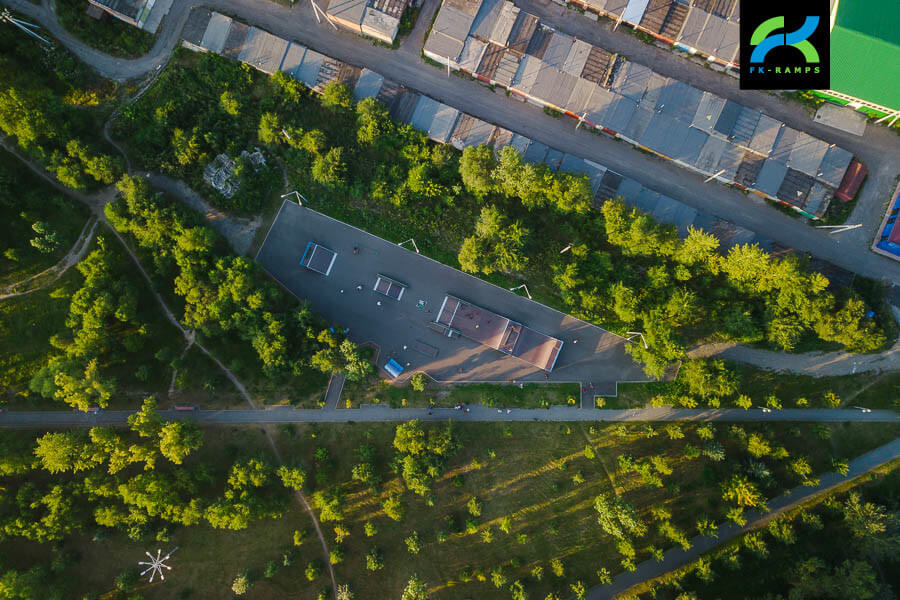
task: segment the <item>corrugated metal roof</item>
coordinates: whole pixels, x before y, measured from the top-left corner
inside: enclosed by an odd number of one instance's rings
[[[523,155],[523,159],[527,162],[535,164],[544,162],[547,154],[548,148],[545,144],[537,141],[532,141]]]
[[[728,145],[727,141],[719,137],[709,135],[706,141],[694,164],[703,171],[709,173],[714,173],[718,171],[718,165],[725,150]]]
[[[244,46],[250,27],[242,22],[234,21],[232,24],[223,48],[220,54],[224,57],[237,60],[240,54],[244,50]]]
[[[622,132],[627,126],[637,109],[637,105],[634,101],[618,95],[608,108],[605,117],[604,126],[616,132]]]
[[[302,64],[294,71],[294,77],[299,80],[307,86],[311,88],[316,85],[318,74],[326,57],[323,55],[308,48],[304,55]]]
[[[486,41],[490,41],[490,36],[500,16],[500,13],[505,0],[483,0],[471,26],[471,34],[479,36]]]
[[[716,56],[720,46],[723,41],[725,33],[725,21],[719,17],[710,14],[706,20],[699,37],[693,46],[704,53]],[[695,7],[695,12],[699,11]]]
[[[524,54],[527,48],[533,34],[538,25],[539,21],[536,16],[520,11],[509,37],[508,42],[509,49],[520,54]]]
[[[426,132],[429,138],[440,143],[446,142],[449,138],[460,112],[456,109],[431,99],[422,95],[411,118],[411,126]]]
[[[584,79],[578,78],[569,99],[564,107],[570,111],[579,115],[583,114],[585,107],[587,106],[594,89],[600,87],[595,83]]]
[[[765,157],[750,151],[746,151],[742,161],[734,178],[735,183],[748,187],[753,187],[759,176],[760,171],[765,161]]]
[[[361,25],[361,30],[363,34],[390,43],[395,39],[399,26],[400,19],[384,12],[377,10],[372,7],[367,7]]]
[[[727,137],[730,137],[742,110],[742,106],[731,100],[727,100],[714,127],[715,131]]]
[[[509,144],[516,148],[520,153],[524,155],[526,151],[532,142],[529,138],[526,137],[519,134],[514,134],[510,140]]]
[[[357,81],[354,91],[354,97],[357,102],[365,98],[372,98],[377,97],[381,89],[384,79],[382,75],[368,69],[363,69]]]
[[[510,144],[514,138],[514,134],[510,131],[501,127],[496,127],[493,134],[490,144],[497,150],[501,149],[505,146]]]
[[[521,59],[519,55],[507,50],[502,55],[493,79],[506,86],[510,86],[518,70],[519,64]]]
[[[646,108],[655,110],[657,104],[663,89],[668,85],[668,78],[665,77],[654,72],[651,72],[646,91],[641,102]]]
[[[474,17],[479,10],[482,4],[482,0],[444,0],[441,9],[442,11],[448,8],[452,9],[460,13]]]
[[[553,30],[540,23],[531,37],[526,49],[526,53],[537,58],[542,58],[553,34]]]
[[[331,0],[325,10],[326,14],[330,15],[339,20],[358,25],[362,22],[367,5],[367,0]]]
[[[630,198],[626,198],[626,203],[633,207],[638,209],[645,213],[650,214],[656,209],[661,195],[657,192],[645,187],[642,187],[639,193]]]
[[[622,20],[628,23],[636,24],[640,23],[646,8],[650,0],[630,0],[627,5],[623,15]]]
[[[531,89],[530,94],[535,97],[562,109],[566,104],[578,79],[543,63],[543,67],[539,72]]]
[[[306,51],[305,47],[292,41],[289,46],[281,65],[280,70],[294,78],[299,79],[296,74],[296,70],[298,69],[302,62]]]
[[[617,197],[621,197],[627,201],[634,201],[644,188],[641,184],[634,180],[629,178],[623,178],[616,192]]]
[[[472,36],[467,36],[464,46],[457,60],[460,68],[472,73],[477,72],[485,52],[486,44]]]
[[[650,125],[655,113],[639,104],[625,128],[620,133],[632,140],[642,140],[647,129]]]
[[[712,132],[722,110],[725,105],[724,99],[710,92],[703,92],[701,99],[691,123],[693,127],[700,129],[708,133]]]
[[[591,51],[592,45],[586,42],[579,40],[575,40],[564,63],[562,70],[567,73],[580,78]]]
[[[574,44],[574,38],[556,30],[551,37],[543,56],[542,60],[549,65],[561,70]]]
[[[799,208],[805,208],[807,203],[807,199],[814,182],[813,178],[794,169],[788,168],[784,179],[776,195],[780,199]]]
[[[759,121],[749,144],[750,148],[760,154],[768,156],[771,152],[783,123],[765,114],[761,114]]]
[[[597,83],[602,86],[605,86],[612,63],[615,59],[615,55],[603,49],[593,45],[582,72],[581,77]]]
[[[743,106],[731,133],[731,140],[735,143],[747,146],[752,138],[760,119],[761,113],[760,111]]]
[[[557,150],[552,148],[548,148],[546,157],[545,157],[544,161],[548,166],[551,169],[555,171],[559,170],[561,162],[563,157],[563,153]]]
[[[784,164],[771,160],[766,160],[761,169],[754,185],[754,188],[771,196],[775,197],[784,179],[787,172],[787,168]]]
[[[490,35],[490,41],[501,46],[506,46],[513,27],[520,11],[512,2],[504,2],[501,8],[499,17]]]
[[[701,34],[705,28],[706,22],[710,15],[704,11],[693,8],[688,15],[678,41],[690,47],[697,48],[699,39]]]
[[[804,132],[798,132],[798,136],[793,145],[790,157],[788,161],[788,166],[814,177],[818,175],[820,171],[820,166],[829,148],[829,144],[823,141],[813,137]]]
[[[217,54],[221,53],[229,34],[233,21],[230,17],[225,16],[218,13],[214,13],[211,18],[200,43],[201,47]]]
[[[820,166],[820,170],[819,179],[836,188],[840,186],[843,177],[852,159],[852,154],[848,151],[837,146],[831,146],[825,156]]]
[[[641,101],[650,82],[652,71],[649,67],[636,63],[630,63],[630,67],[623,83],[618,92],[636,102]]]
[[[540,72],[544,65],[541,60],[531,55],[525,55],[519,65],[518,71],[513,79],[512,87],[517,90],[526,94],[530,93]]]
[[[248,64],[270,75],[279,69],[288,47],[288,41],[252,26],[249,31],[243,48],[239,55],[239,60]]]
[[[595,193],[594,200],[595,206],[600,206],[604,202],[617,196],[617,190],[622,181],[623,177],[619,174],[609,170],[608,169],[601,179],[601,183],[598,189]]]
[[[819,182],[815,182],[807,197],[805,211],[818,217],[824,214],[833,195],[834,189],[827,186]]]
[[[595,124],[606,125],[607,121],[607,115],[611,105],[615,101],[616,97],[614,94],[605,88],[599,86],[595,86],[588,102],[581,110],[584,115],[586,112],[586,118]]]
[[[787,164],[789,158],[792,151],[799,132],[795,129],[784,125],[781,129],[769,157],[782,163]]]
[[[722,176],[733,181],[740,164],[743,159],[744,151],[739,147],[732,144],[728,144],[723,151],[719,164],[715,170],[716,172],[723,171]]]
[[[668,84],[662,90],[659,99],[656,104],[656,110],[685,124],[690,124],[703,93],[696,88],[680,81],[670,79]]]

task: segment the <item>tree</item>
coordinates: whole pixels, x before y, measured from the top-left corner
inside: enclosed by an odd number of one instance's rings
[[[157,404],[154,396],[148,396],[143,402],[141,409],[128,417],[128,423],[131,429],[144,438],[157,438],[163,425],[163,421],[156,409]]]
[[[723,494],[722,493],[723,500],[731,502],[740,507],[757,507],[765,510],[764,498],[756,486],[745,477],[741,475],[733,475],[728,481],[722,484]]]
[[[54,381],[56,388],[54,397],[82,411],[87,411],[95,402],[98,407],[106,408],[115,388],[114,380],[102,378],[99,373],[99,362],[95,357],[87,362],[81,377],[73,375],[67,370],[60,370],[55,374]]]
[[[409,537],[405,538],[404,542],[409,552],[414,555],[418,554],[421,550],[422,546],[421,541],[417,532],[413,531]]]
[[[336,589],[336,600],[354,600],[354,594],[350,589],[348,584],[339,584]],[[427,598],[424,598],[420,600],[427,600]],[[403,600],[408,600],[404,598]],[[413,598],[412,600],[417,600]]]
[[[308,581],[313,581],[320,577],[323,571],[321,563],[319,560],[313,560],[308,563],[305,570],[305,576]]]
[[[38,236],[30,240],[30,244],[42,254],[49,254],[55,251],[60,245],[58,234],[50,228],[49,224],[43,221],[37,221],[32,224],[32,229]]]
[[[459,164],[459,172],[464,185],[477,196],[483,197],[494,190],[494,184],[493,173],[498,163],[492,147],[485,145],[466,147],[462,153]]]
[[[771,448],[767,440],[760,434],[753,433],[749,435],[747,442],[747,449],[749,453],[758,458],[766,456],[771,453]]]
[[[570,585],[572,592],[577,600],[583,600],[586,596],[587,591],[583,582],[579,580],[574,583]]]
[[[863,502],[858,492],[851,492],[841,506],[844,518],[844,523],[850,532],[854,543],[864,555],[878,561],[900,555],[900,533],[898,529],[897,517],[887,511],[884,507],[873,503]]]
[[[323,87],[321,98],[323,106],[333,109],[338,109],[349,110],[353,108],[353,95],[346,85],[338,81],[331,81]]]
[[[501,566],[497,566],[492,569],[490,573],[491,583],[498,589],[502,588],[509,581]]]
[[[478,501],[477,497],[473,497],[468,501],[467,506],[469,512],[472,516],[477,517],[481,515],[482,511],[482,504]]]
[[[550,562],[550,566],[552,571],[556,577],[564,577],[564,566],[562,560],[558,558],[553,558]]]
[[[280,141],[282,134],[277,115],[270,112],[266,112],[261,115],[257,133],[259,140],[265,144],[274,144]]]
[[[324,522],[335,521],[342,521],[344,517],[343,512],[344,499],[339,489],[335,488],[327,491],[318,491],[313,494],[313,502],[320,512],[320,520]]]
[[[417,574],[413,574],[406,586],[401,595],[401,600],[428,600],[429,596],[427,592],[427,585],[419,578]]]
[[[248,572],[244,571],[235,578],[232,585],[232,591],[237,595],[243,595],[247,593],[251,587],[251,583]]]
[[[530,231],[519,222],[511,222],[494,206],[484,206],[481,211],[476,227],[475,235],[469,237],[464,240],[458,256],[461,268],[466,272],[490,274],[497,272],[508,273],[523,270],[528,260],[523,250]]]
[[[364,532],[367,537],[372,537],[376,535],[378,531],[377,526],[371,521],[367,520],[364,525]]]
[[[703,360],[690,360],[683,363],[678,373],[678,377],[687,384],[688,388],[691,393],[705,398],[730,396],[737,391],[737,379],[733,373],[725,367],[724,361],[718,360],[707,361]]]
[[[417,372],[411,377],[410,381],[410,385],[412,389],[418,392],[423,392],[426,388],[427,383],[427,379],[426,375],[422,372]]]
[[[200,448],[203,442],[203,433],[196,423],[186,421],[168,422],[162,427],[159,434],[160,442],[159,446],[161,454],[176,464],[181,464],[186,456],[191,452]]]
[[[381,552],[378,548],[374,547],[369,550],[366,556],[366,570],[375,571],[382,569],[384,566],[384,560]]]
[[[620,539],[624,539],[628,535],[642,536],[646,531],[646,526],[637,516],[633,508],[619,497],[612,498],[609,494],[599,494],[595,500],[594,507],[598,513],[598,522],[603,530],[608,534]]]
[[[511,583],[509,588],[511,595],[512,600],[528,600],[528,595],[526,591],[524,583],[520,580],[516,580]]]
[[[53,474],[70,471],[74,473],[91,469],[102,462],[103,456],[96,451],[89,442],[86,435],[81,433],[68,432],[64,433],[48,433],[38,439],[34,453],[40,461],[43,468]]]
[[[311,171],[313,178],[321,184],[338,187],[344,184],[347,169],[344,160],[342,147],[333,147],[324,155],[317,155],[314,159]]]
[[[386,515],[393,520],[398,521],[402,520],[405,514],[405,506],[398,494],[391,494],[386,497],[382,503],[382,507]]]
[[[748,395],[741,394],[735,401],[736,405],[741,408],[748,410],[752,407],[752,400]]]
[[[302,489],[305,483],[306,477],[306,473],[298,467],[289,467],[285,465],[281,465],[277,470],[276,473],[279,477],[286,488],[297,491]]]

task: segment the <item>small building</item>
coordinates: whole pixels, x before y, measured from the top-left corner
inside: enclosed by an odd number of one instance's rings
[[[409,5],[409,0],[330,0],[325,10],[326,15],[335,25],[346,29],[360,35],[370,37],[391,45],[396,37],[402,15]]]
[[[131,25],[155,34],[162,19],[168,12],[173,0],[88,0],[91,5]]]

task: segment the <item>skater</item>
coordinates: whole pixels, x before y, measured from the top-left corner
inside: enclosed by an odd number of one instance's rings
[[[357,291],[361,291],[363,290],[363,286],[361,285],[359,285],[356,287]]]
[[[353,250],[353,254],[356,255],[360,254],[359,253],[359,248],[356,246],[354,246]]]

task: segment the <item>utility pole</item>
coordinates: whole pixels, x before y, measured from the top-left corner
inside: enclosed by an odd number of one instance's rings
[[[578,129],[583,122],[585,121],[586,117],[586,112],[580,117],[579,118],[575,129],[578,130]]]
[[[447,56],[447,76],[449,80],[451,73],[451,69],[450,58],[451,57]]]
[[[40,26],[13,17],[11,12],[5,8],[0,13],[0,22],[4,21],[8,22],[30,36],[35,38],[48,45],[51,45],[51,42],[33,31],[32,29],[38,29]]]
[[[338,29],[336,25],[332,21],[330,17],[316,4],[315,0],[309,0],[313,8],[315,17],[316,17],[318,23],[321,24],[320,13],[322,17],[324,17],[329,24],[337,31]]]

